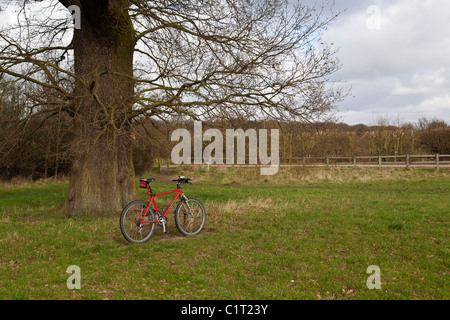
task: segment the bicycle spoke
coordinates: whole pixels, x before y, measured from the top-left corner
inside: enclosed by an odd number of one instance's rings
[[[128,241],[133,242],[141,243],[145,242],[149,239],[152,234],[154,230],[153,214],[150,208],[147,212],[143,220],[142,218],[146,210],[147,203],[140,201],[136,201],[129,204],[124,210],[121,215],[120,223],[121,225],[121,230],[124,236]]]
[[[187,203],[186,201],[181,202],[176,213],[176,217],[175,218],[177,226],[180,232],[186,235],[194,235],[199,233],[203,227],[205,222],[205,215],[204,208],[198,200],[194,200],[190,199]]]

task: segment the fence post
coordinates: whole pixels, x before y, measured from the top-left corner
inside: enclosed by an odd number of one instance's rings
[[[382,160],[380,154],[378,157],[378,162],[380,170],[382,165]]]
[[[439,155],[437,152],[436,157],[436,170],[439,170]]]
[[[326,165],[328,169],[329,166],[329,157],[327,157],[326,160]]]
[[[353,165],[355,169],[356,167],[356,160],[357,162],[356,157],[355,155],[353,158]]]
[[[307,166],[306,165],[306,157],[304,156],[302,160],[303,162],[303,167]]]
[[[409,154],[407,155],[406,156],[406,169],[409,170],[410,168],[410,158]]]

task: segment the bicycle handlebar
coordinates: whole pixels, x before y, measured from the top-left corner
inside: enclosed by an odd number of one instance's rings
[[[172,181],[180,183],[189,183],[189,181],[194,180],[196,178],[196,174],[193,178],[187,178],[184,176],[180,176],[176,179],[172,179]]]

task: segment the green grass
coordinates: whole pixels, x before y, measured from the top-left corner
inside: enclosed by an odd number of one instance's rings
[[[169,219],[169,235],[163,234],[159,228],[147,244],[129,245],[121,235],[118,223],[119,212],[101,217],[65,218],[52,209],[64,199],[68,186],[67,182],[46,182],[0,188],[0,299],[449,299],[449,242],[450,180],[448,171],[419,170],[365,171],[351,169],[281,172],[278,176],[260,177],[255,169],[206,170],[199,169],[197,182],[184,191],[204,201],[207,213],[207,223],[200,236],[182,237],[175,227],[172,213]],[[81,290],[70,290],[66,287],[67,269],[72,264],[81,268]],[[366,268],[375,264],[381,268],[381,290],[368,290]],[[160,175],[153,184],[155,191],[166,191],[174,185],[167,181],[178,173],[168,176]]]

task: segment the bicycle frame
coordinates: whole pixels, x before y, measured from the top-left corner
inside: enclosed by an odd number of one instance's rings
[[[166,216],[170,210],[177,199],[183,194],[180,188],[170,191],[157,194],[154,194],[150,192],[150,188],[149,187],[147,194],[149,197],[146,202],[148,203],[148,204],[145,211],[143,215],[142,214],[143,209],[137,219],[141,219],[141,223],[158,223],[158,220],[152,221],[144,221],[152,202],[158,216],[156,217],[158,218],[162,217],[166,217]],[[162,216],[156,204],[155,198],[159,196],[167,195],[168,194],[174,193],[176,192],[177,193],[166,211]]]

